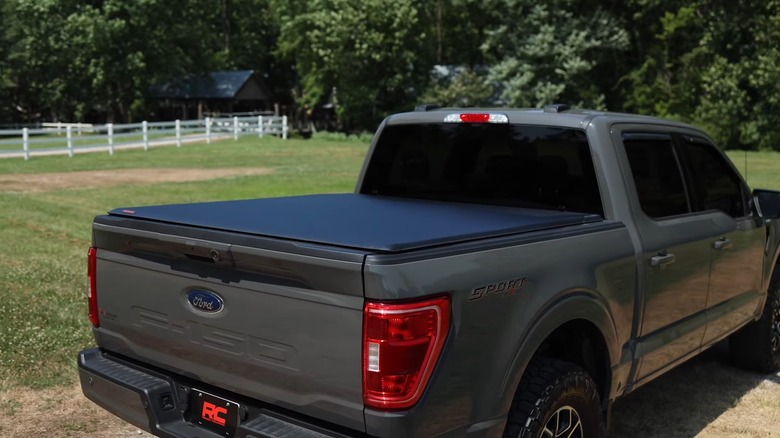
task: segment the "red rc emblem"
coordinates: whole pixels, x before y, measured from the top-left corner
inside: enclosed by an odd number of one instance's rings
[[[219,415],[228,413],[227,408],[219,407],[214,404],[204,401],[203,404],[202,415],[202,419],[216,424],[222,426],[226,426],[226,419]]]

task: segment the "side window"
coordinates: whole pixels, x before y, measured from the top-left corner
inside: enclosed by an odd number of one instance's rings
[[[692,199],[694,211],[703,211],[716,209],[728,214],[733,217],[741,217],[747,215],[744,193],[744,187],[740,178],[726,160],[713,145],[695,140],[684,143],[683,148],[691,175]]]
[[[625,134],[623,141],[636,188],[639,202],[643,211],[651,218],[660,218],[689,213],[689,206],[678,160],[674,148],[671,136],[648,134]]]

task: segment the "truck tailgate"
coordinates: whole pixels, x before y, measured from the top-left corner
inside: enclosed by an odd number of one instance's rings
[[[110,219],[94,224],[94,241],[97,248],[97,298],[101,325],[95,332],[98,343],[104,349],[222,388],[278,406],[358,430],[364,430],[362,393],[361,350],[363,296],[361,272],[363,255],[355,252],[326,257],[270,249],[273,245],[253,242],[231,233],[219,232],[219,240],[192,228],[171,225],[164,233],[143,230],[139,220],[122,220],[122,226],[112,225]]]

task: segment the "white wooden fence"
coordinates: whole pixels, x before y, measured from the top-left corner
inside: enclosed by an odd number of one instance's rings
[[[112,156],[116,150],[138,148],[146,150],[151,147],[175,144],[178,148],[185,143],[205,141],[209,144],[212,140],[249,135],[256,135],[261,138],[265,135],[275,135],[287,140],[288,133],[287,116],[250,116],[252,117],[208,118],[201,120],[178,120],[171,122],[144,122],[131,124],[109,124],[103,125],[56,123],[45,123],[41,129],[28,129],[0,130],[0,158],[22,157],[26,160],[35,155],[67,155],[71,157],[76,153],[106,151]]]

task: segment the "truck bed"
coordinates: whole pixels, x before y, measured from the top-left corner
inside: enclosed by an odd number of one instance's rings
[[[335,194],[116,209],[96,218],[93,237],[96,250],[97,299],[101,325],[95,332],[98,344],[103,350],[174,374],[178,384],[202,391],[211,388],[232,391],[226,397],[248,398],[354,430],[365,430],[362,391],[362,331],[365,288],[363,274],[365,255],[401,252],[598,221],[600,215],[353,194]],[[220,311],[210,314],[192,308],[192,293],[219,298]],[[85,371],[102,359],[92,354],[92,361],[81,366]]]
[[[600,221],[601,217],[593,214],[461,203],[455,203],[353,194],[330,194],[289,197],[143,207],[117,208],[109,214],[165,223],[321,244],[378,252],[400,252],[459,242]]]

